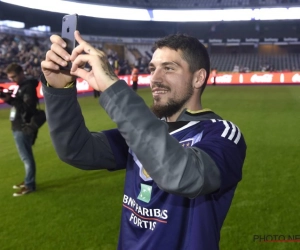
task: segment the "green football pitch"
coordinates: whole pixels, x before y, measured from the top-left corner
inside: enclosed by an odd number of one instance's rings
[[[243,179],[239,184],[229,212],[222,229],[220,246],[222,250],[252,250],[260,249],[277,250],[300,249],[300,222],[299,218],[300,208],[300,180],[300,158],[298,154],[300,149],[299,109],[300,105],[300,86],[208,86],[204,93],[203,106],[211,109],[224,118],[234,122],[244,134],[248,148],[243,171]],[[24,176],[24,169],[16,151],[10,128],[9,118],[9,109],[0,109],[0,137],[1,141],[0,160],[0,250],[7,250],[111,250],[116,249],[118,236],[124,178],[124,170],[111,173],[105,170],[95,171],[83,171],[72,167],[59,160],[52,146],[47,123],[40,129],[34,150],[37,166],[37,192],[21,197],[13,197],[13,185],[21,182]],[[88,127],[92,132],[116,127],[95,99],[91,96],[78,98]],[[144,98],[147,104],[151,105],[151,92],[147,89],[139,89],[138,93]],[[269,242],[264,242],[264,237]]]

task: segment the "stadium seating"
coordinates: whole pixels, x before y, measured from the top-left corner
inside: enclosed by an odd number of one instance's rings
[[[170,1],[166,0],[129,0],[125,1],[119,0],[90,0],[88,1],[80,1],[83,2],[89,2],[97,4],[102,4],[116,6],[132,7],[151,8],[169,8],[176,9],[181,8],[179,9],[204,8],[215,8],[238,7],[258,7],[262,6],[266,7],[267,6],[274,7],[274,5],[280,6],[295,6],[300,5],[300,0],[204,0],[200,1],[194,0],[184,0],[186,1],[178,0],[174,0]]]
[[[235,65],[239,66],[239,71],[245,71],[243,70],[246,66],[251,71],[295,71],[300,70],[300,53],[294,54],[277,54],[273,55],[255,54],[240,53],[235,55],[229,54],[211,54],[211,65],[219,71],[227,71],[232,72]]]
[[[234,66],[238,66],[240,71],[295,71],[300,70],[300,46],[283,46],[269,45],[267,49],[263,49],[263,45],[253,46],[235,46],[229,47],[225,46],[210,46],[209,51],[211,59],[211,66],[219,71],[233,71]],[[2,45],[0,48],[0,81],[6,81],[6,77],[4,70],[7,65],[12,62],[17,62],[21,63],[28,75],[39,77],[41,72],[40,63],[43,59],[46,51],[50,46],[48,37],[28,37],[24,36],[0,33],[0,41]],[[140,73],[148,73],[147,65],[152,55],[152,44],[124,44],[124,51],[123,55],[117,55],[116,51],[112,51],[114,46],[107,44],[104,48],[102,43],[93,42],[93,45],[108,52],[108,56],[111,61],[121,69],[120,73],[130,72],[130,68],[134,65],[140,67]],[[14,49],[6,45],[13,44],[14,41],[21,41],[22,46]]]

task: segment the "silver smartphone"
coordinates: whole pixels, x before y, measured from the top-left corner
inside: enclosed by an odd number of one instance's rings
[[[63,38],[67,45],[66,47],[66,51],[70,54],[71,54],[73,50],[77,45],[74,35],[75,30],[77,30],[78,19],[78,15],[76,14],[70,14],[72,15],[67,15],[63,16],[62,20],[62,24],[61,37]],[[71,63],[67,63],[69,64],[63,69],[70,69],[71,67]]]

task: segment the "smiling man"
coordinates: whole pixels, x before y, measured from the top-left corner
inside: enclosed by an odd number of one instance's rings
[[[205,88],[210,70],[208,53],[205,47],[195,38],[183,35],[171,35],[156,42],[153,57],[149,65],[153,98],[153,104],[150,110],[142,99],[124,82],[115,75],[104,53],[83,40],[78,32],[74,32],[78,45],[70,56],[65,50],[65,42],[56,35],[51,36],[52,45],[41,65],[44,75],[42,80],[51,137],[57,153],[62,160],[71,165],[86,170],[104,169],[113,170],[126,169],[123,203],[118,249],[145,250],[161,249],[210,250],[219,249],[220,231],[233,198],[236,187],[242,176],[242,168],[246,153],[246,144],[239,128],[231,122],[224,120],[209,109],[202,109],[201,96]],[[85,125],[83,116],[77,101],[75,78],[80,77],[87,81],[93,88],[102,92],[99,102],[116,124],[119,128],[95,133],[89,132]],[[72,66],[70,72],[59,71],[60,66],[64,66],[71,60]],[[92,69],[88,72],[80,66],[88,62]]]
[[[149,69],[151,73],[151,85],[153,96],[154,104],[152,108],[153,112],[160,118],[165,117],[170,121],[176,121],[179,115],[184,109],[197,110],[202,110],[200,99],[202,89],[204,89],[207,81],[209,69],[209,58],[204,46],[197,41],[194,45],[199,47],[197,48],[190,46],[187,37],[178,35],[175,37],[169,37],[156,43],[156,50],[149,65]],[[198,50],[198,56],[191,56],[192,54],[197,52]],[[186,49],[184,50],[180,49],[182,45]]]

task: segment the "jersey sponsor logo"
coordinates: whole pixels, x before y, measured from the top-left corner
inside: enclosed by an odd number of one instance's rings
[[[165,224],[167,223],[168,215],[168,210],[149,208],[142,207],[135,199],[124,194],[123,199],[123,207],[129,211],[130,215],[128,218],[129,222],[130,222],[136,226],[144,229],[148,229],[153,231],[158,223],[162,223]]]
[[[149,203],[151,199],[152,188],[153,187],[145,184],[141,184],[141,190],[137,198],[138,199],[145,202],[145,203]]]
[[[229,140],[233,141],[236,145],[238,143],[241,137],[241,132],[239,128],[236,125],[229,121],[224,120],[220,120],[212,119],[213,124],[214,123],[218,122],[222,122],[224,126],[224,129],[221,135],[221,137],[226,138]]]

